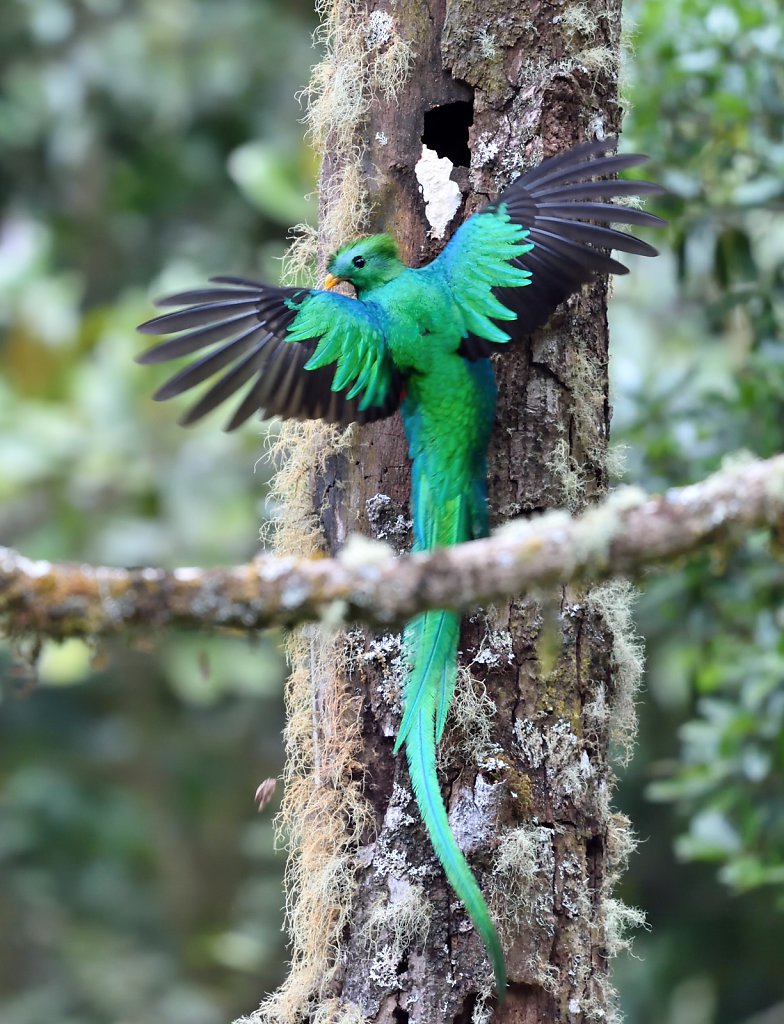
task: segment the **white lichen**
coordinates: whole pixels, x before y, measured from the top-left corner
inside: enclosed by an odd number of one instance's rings
[[[369,15],[365,29],[366,46],[370,50],[376,49],[390,42],[393,34],[394,19],[388,12],[374,11]]]
[[[383,990],[393,990],[397,988],[399,979],[397,973],[400,963],[407,951],[414,944],[423,945],[426,940],[432,915],[432,906],[422,886],[418,884],[412,884],[407,879],[393,876],[389,880],[389,896],[375,905],[362,929],[361,937],[370,956],[370,979]]]
[[[562,805],[579,801],[586,791],[588,782],[594,771],[580,740],[566,719],[561,718],[552,723],[546,721],[535,724],[528,719],[518,719],[515,723],[515,736],[524,760],[531,769],[543,769],[554,804]]]
[[[370,538],[360,534],[352,534],[338,555],[338,559],[342,565],[351,570],[357,570],[385,564],[394,556],[394,551],[390,546],[378,540]]]
[[[491,59],[495,57],[498,51],[494,37],[489,28],[486,26],[480,29],[477,38],[481,54],[486,58]]]
[[[373,637],[367,644],[367,648],[354,658],[355,662],[360,661],[369,666],[373,666],[378,674],[379,680],[376,686],[376,690],[385,706],[389,709],[390,715],[385,717],[383,724],[384,735],[394,735],[398,716],[402,710],[402,699],[403,681],[407,671],[407,661],[401,635],[396,632]],[[364,641],[365,634],[361,631],[356,631]]]
[[[482,637],[479,649],[474,655],[470,665],[480,665],[490,668],[514,664],[514,655],[512,637],[508,630],[500,629],[493,629],[488,626]]]
[[[402,636],[398,633],[391,633],[374,637],[369,643],[366,650],[361,656],[362,660],[369,664],[384,667],[396,664],[403,656]]]
[[[369,525],[374,538],[378,540],[387,540],[392,543],[399,552],[408,549],[410,542],[410,534],[413,524],[412,520],[405,510],[388,495],[381,493],[377,493],[366,500],[365,507]]]
[[[574,65],[595,74],[604,73],[612,75],[619,69],[620,56],[616,48],[608,46],[600,45],[593,47],[589,47],[574,56]]]
[[[499,142],[488,133],[484,133],[475,141],[472,151],[472,167],[479,168],[483,167],[492,162],[499,153]]]

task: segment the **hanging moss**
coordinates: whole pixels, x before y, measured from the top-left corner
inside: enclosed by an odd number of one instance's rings
[[[358,1007],[333,998],[329,987],[340,966],[341,937],[352,910],[356,866],[354,854],[361,835],[371,824],[371,812],[362,792],[358,755],[361,749],[360,702],[347,681],[351,648],[344,636],[309,626],[288,636],[286,647],[291,670],[286,693],[287,709],[285,791],[278,822],[279,834],[289,853],[286,876],[286,924],[291,946],[291,971],[280,989],[268,997],[244,1024],[294,1024],[307,1018],[318,1024],[357,1024],[364,1019]],[[411,63],[412,48],[399,37],[393,19],[367,13],[358,0],[321,0],[316,7],[323,20],[316,40],[325,46],[325,57],[314,69],[304,96],[308,106],[305,120],[308,139],[319,153],[329,153],[330,165],[321,177],[319,233],[302,226],[296,228],[283,273],[300,281],[315,269],[318,259],[365,230],[372,207],[362,169],[361,132],[374,91],[380,88],[390,100],[405,83]],[[323,472],[329,460],[352,446],[354,430],[341,431],[322,423],[283,423],[270,455],[281,463],[271,489],[280,511],[273,534],[276,553],[316,554],[323,546],[313,487],[314,475]]]

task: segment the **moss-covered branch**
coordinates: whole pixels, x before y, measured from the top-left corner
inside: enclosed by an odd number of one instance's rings
[[[36,632],[53,637],[117,634],[129,627],[227,627],[244,630],[314,621],[360,621],[387,627],[426,607],[464,608],[554,583],[640,574],[648,566],[685,555],[707,544],[729,544],[753,527],[772,525],[784,519],[784,456],[724,469],[700,483],[671,490],[661,497],[648,497],[635,487],[620,488],[603,504],[574,519],[560,511],[508,524],[490,539],[426,554],[395,558],[386,546],[356,537],[337,559],[314,559],[263,555],[248,564],[227,568],[123,569],[33,561],[7,548],[0,548],[0,617],[10,633]]]
[[[32,561],[8,548],[0,548],[0,620],[12,634],[34,632],[53,637],[114,634],[134,626],[228,627],[244,630],[316,620],[333,622],[357,620],[388,627],[425,608],[445,607],[463,609],[557,582],[637,575],[649,566],[684,556],[707,544],[725,544],[753,529],[784,521],[784,459],[783,455],[724,469],[703,482],[651,497],[634,488],[624,488],[576,519],[561,511],[511,523],[490,538],[431,553],[396,558],[385,545],[355,537],[337,559],[261,556],[250,563],[232,568],[124,569]]]

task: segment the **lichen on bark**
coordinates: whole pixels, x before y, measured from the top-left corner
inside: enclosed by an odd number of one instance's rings
[[[613,603],[566,588],[557,594],[523,598],[467,618],[462,632],[462,692],[441,755],[442,778],[453,830],[489,896],[504,935],[512,984],[504,1007],[496,1010],[484,951],[442,874],[421,826],[403,761],[390,753],[399,708],[400,648],[394,636],[374,637],[360,630],[326,640],[297,641],[291,698],[289,828],[294,832],[294,969],[290,981],[252,1019],[331,1021],[607,1021],[613,1009],[607,958],[619,944],[617,922],[625,917],[609,890],[630,844],[623,821],[610,813],[609,706],[623,700],[624,674],[616,672],[623,619],[618,592]],[[465,200],[451,228],[525,167],[587,135],[613,134],[620,125],[617,85],[621,0],[596,5],[480,0],[332,0],[322,3],[328,53],[315,74],[310,119],[324,152],[319,256],[357,230],[391,230],[414,266],[433,257],[442,243],[432,237],[416,176],[426,112],[447,104],[472,104],[471,167],[453,170]],[[497,360],[500,401],[489,461],[492,520],[554,507],[580,508],[605,492],[608,436],[606,286],[600,283],[569,301],[530,343]],[[297,465],[319,460],[299,501],[300,516],[331,554],[357,529],[401,544],[407,529],[408,467],[402,428],[397,417],[343,437],[304,432]],[[337,857],[330,907],[320,907],[302,873],[319,866],[315,842],[323,826],[326,860]],[[325,826],[317,812],[319,793],[335,804]],[[322,926],[317,950],[308,945],[309,916]],[[404,58],[396,95],[381,87]],[[331,751],[326,777],[323,747]],[[316,676],[306,685],[308,662]]]

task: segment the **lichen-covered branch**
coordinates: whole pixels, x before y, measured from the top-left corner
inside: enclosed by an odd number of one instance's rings
[[[426,554],[397,557],[383,544],[355,537],[335,560],[261,555],[249,564],[229,568],[127,569],[35,562],[9,549],[0,547],[0,619],[11,634],[35,632],[52,637],[116,634],[135,626],[227,627],[243,630],[321,620],[333,624],[355,620],[388,627],[426,608],[446,607],[461,610],[551,584],[637,575],[647,567],[683,556],[707,544],[727,543],[751,529],[784,522],[784,454],[774,458],[727,467],[703,482],[652,497],[635,488],[623,488],[576,519],[561,511],[509,523],[490,538]]]

